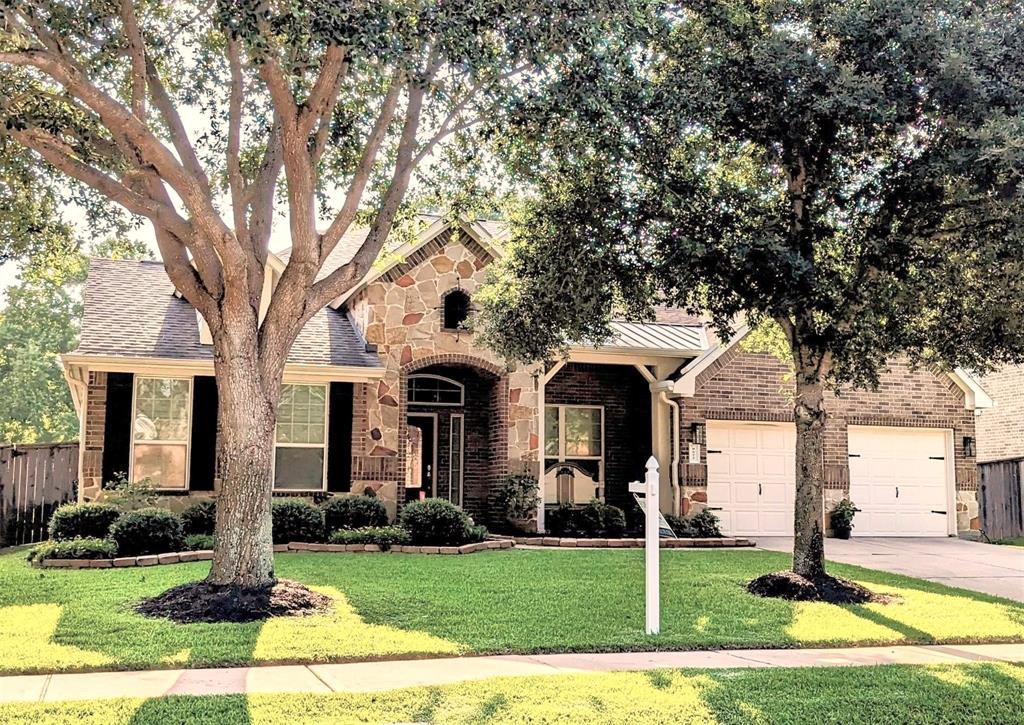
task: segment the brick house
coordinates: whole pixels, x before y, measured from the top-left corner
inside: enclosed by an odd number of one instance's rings
[[[1009,365],[988,374],[981,381],[995,403],[992,407],[978,411],[976,423],[978,440],[977,455],[979,463],[1024,459],[1024,365]]]
[[[355,288],[320,312],[301,333],[285,369],[273,468],[275,495],[316,497],[373,491],[394,514],[406,501],[432,496],[450,499],[481,521],[494,521],[496,488],[510,472],[538,476],[544,486],[536,523],[543,530],[546,508],[565,502],[583,503],[595,497],[620,506],[630,505],[627,483],[641,478],[649,455],[659,459],[665,510],[686,514],[705,506],[716,509],[727,533],[746,535],[788,534],[792,529],[794,428],[783,363],[743,349],[743,332],[720,343],[702,321],[673,310],[660,310],[657,322],[613,322],[613,337],[600,347],[579,345],[554,364],[508,368],[495,354],[475,343],[470,329],[474,294],[484,280],[487,265],[501,254],[503,225],[475,220],[451,226],[429,218],[419,236],[393,253]],[[62,360],[81,421],[80,496],[88,501],[119,473],[157,484],[167,505],[177,507],[194,498],[216,496],[216,398],[209,333],[196,311],[174,291],[159,262],[94,260],[85,289],[85,311],[79,348]],[[829,397],[827,438],[828,506],[848,492],[861,509],[855,534],[946,536],[971,527],[975,515],[974,408],[987,405],[987,396],[969,375],[916,370],[894,360],[876,392],[846,391]],[[346,262],[361,244],[362,233],[347,235],[326,263],[324,273]],[[289,261],[287,252],[269,255],[266,284],[271,286]]]

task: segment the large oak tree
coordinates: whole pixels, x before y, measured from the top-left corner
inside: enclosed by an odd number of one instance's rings
[[[892,354],[908,354],[923,364],[979,366],[1024,355],[1021,284],[1024,199],[1020,186],[1024,121],[1024,29],[1018,3],[946,0],[778,0],[697,1],[666,6],[661,26],[641,44],[607,47],[564,68],[544,93],[523,93],[500,149],[515,174],[534,183],[515,217],[513,251],[485,301],[488,339],[513,359],[543,359],[572,339],[600,339],[613,309],[643,316],[658,301],[709,313],[724,336],[743,318],[754,324],[769,320],[782,329],[794,366],[794,418],[797,426],[794,572],[816,582],[825,577],[823,536],[823,403],[826,386],[871,385]]]
[[[403,211],[415,170],[440,158],[442,148],[492,111],[500,90],[554,55],[599,37],[608,5],[567,1],[432,0],[240,0],[161,2],[154,0],[18,0],[3,3],[0,36],[0,111],[8,151],[0,164],[30,170],[49,188],[101,215],[116,206],[151,226],[170,280],[210,325],[219,398],[219,452],[221,483],[211,584],[257,587],[273,582],[270,507],[270,460],[281,379],[289,350],[303,326],[315,313],[359,281],[370,268]],[[292,253],[261,317],[264,270],[274,219],[286,227]],[[344,235],[358,223],[370,229],[351,261],[321,276],[321,267]]]

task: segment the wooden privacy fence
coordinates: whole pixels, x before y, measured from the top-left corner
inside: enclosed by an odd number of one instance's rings
[[[63,503],[74,500],[77,494],[79,445],[75,442],[55,444],[0,445],[0,545],[11,546],[41,541],[47,537],[46,525],[53,510]]]
[[[986,463],[979,465],[980,478],[978,496],[980,524],[983,531],[990,539],[994,540],[1024,535],[1024,497],[1022,497],[1022,481],[1024,481],[1024,459]]]

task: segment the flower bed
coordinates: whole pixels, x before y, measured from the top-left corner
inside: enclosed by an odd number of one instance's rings
[[[304,551],[309,552],[352,553],[384,553],[446,555],[468,554],[489,550],[501,550],[513,548],[516,544],[511,538],[466,544],[459,546],[429,546],[395,545],[387,549],[375,544],[333,544],[294,542],[287,544],[274,544],[274,552],[279,553]],[[214,557],[212,550],[177,552],[130,557],[122,557],[98,559],[45,559],[41,561],[32,561],[32,566],[40,568],[95,569],[150,566],[210,560]]]

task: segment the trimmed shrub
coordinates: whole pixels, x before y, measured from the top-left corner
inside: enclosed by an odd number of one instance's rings
[[[400,517],[400,525],[409,532],[412,545],[457,546],[468,542],[475,534],[472,520],[461,509],[449,502],[439,499],[427,499],[406,504]]]
[[[378,544],[383,550],[395,545],[402,545],[410,543],[410,535],[406,530],[398,526],[386,526],[382,527],[363,527],[351,529],[340,529],[330,533],[329,542],[333,544]]]
[[[322,506],[324,515],[326,532],[331,532],[342,529],[378,528],[387,526],[388,518],[385,506],[378,498],[362,495],[336,496],[326,501]]]
[[[678,538],[693,538],[695,535],[694,529],[690,519],[685,518],[670,514],[666,514],[665,517],[670,526],[673,530]]]
[[[717,538],[722,536],[719,526],[719,519],[710,509],[704,508],[698,513],[688,519],[691,524],[694,531],[694,536],[702,538]]]
[[[170,510],[157,508],[146,508],[122,514],[110,529],[110,538],[116,542],[119,556],[133,556],[174,552],[180,551],[184,546],[184,536],[180,520]]]
[[[184,509],[179,515],[185,535],[212,535],[215,529],[216,513],[216,503],[210,500],[196,502]]]
[[[27,557],[28,561],[42,561],[48,559],[108,559],[113,558],[116,552],[116,546],[113,541],[103,538],[88,537],[90,538],[77,538],[66,540],[51,540],[40,543],[29,551]]]
[[[83,539],[92,538],[101,539],[107,536],[112,525],[121,514],[116,507],[110,504],[92,503],[69,503],[61,506],[53,513],[48,524],[49,538],[57,540]]]
[[[482,525],[475,526],[470,526],[467,533],[467,540],[463,543],[476,543],[484,541],[489,533],[487,527]]]
[[[318,543],[324,540],[324,513],[320,508],[306,501],[300,500],[279,500],[272,502],[272,535],[274,544],[285,544],[293,542]]]
[[[604,503],[598,500],[594,500],[581,507],[574,507],[564,504],[547,514],[547,528],[557,536],[592,538],[622,538],[626,531],[626,517],[622,509]]]
[[[207,534],[193,534],[185,537],[185,550],[191,551],[210,550],[214,549],[214,536]]]

